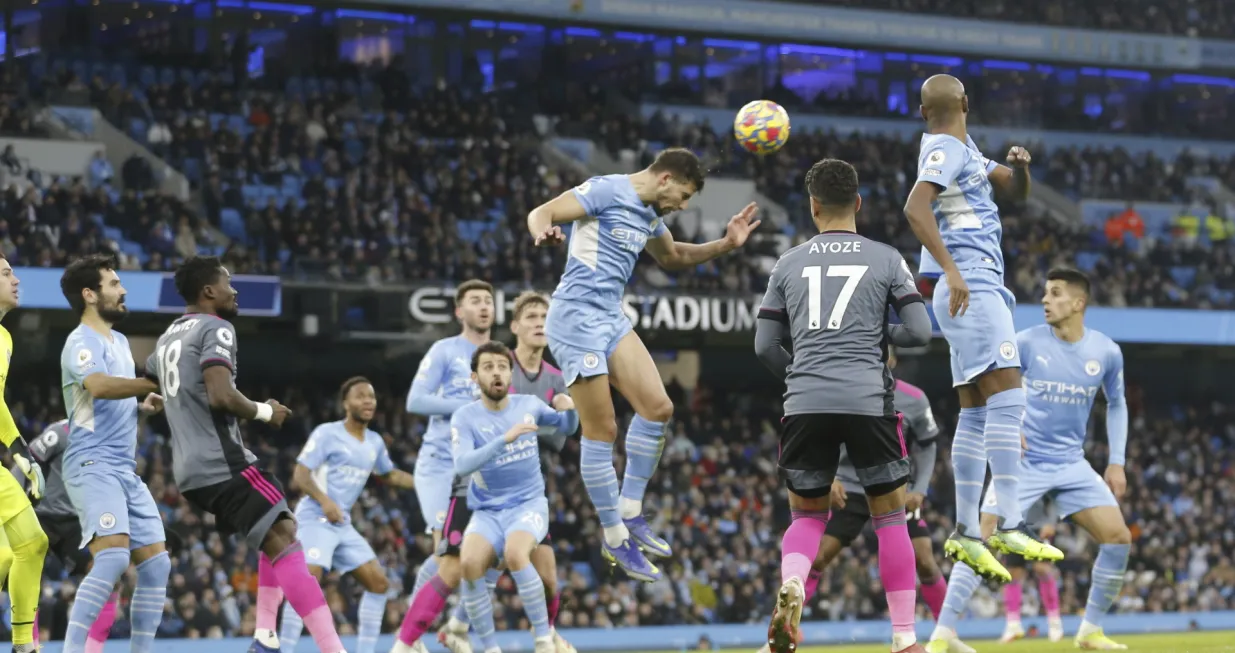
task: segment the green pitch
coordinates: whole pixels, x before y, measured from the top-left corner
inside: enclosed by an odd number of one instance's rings
[[[1114,640],[1129,645],[1129,653],[1222,653],[1235,652],[1235,631],[1220,632],[1204,632],[1143,635],[1113,636]],[[1028,639],[1005,645],[992,641],[966,642],[978,649],[979,653],[1060,653],[1076,650],[1070,637],[1053,645],[1044,638]],[[826,646],[802,647],[798,653],[888,653],[887,645],[850,645],[846,646]],[[683,653],[679,650],[658,652],[656,653]],[[739,649],[725,649],[733,652]]]

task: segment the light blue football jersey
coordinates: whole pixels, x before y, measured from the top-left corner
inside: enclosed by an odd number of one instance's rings
[[[943,189],[933,205],[941,237],[959,270],[992,269],[1003,275],[1004,263],[1001,247],[1002,227],[988,174],[999,165],[984,157],[969,136],[964,143],[948,134],[923,134],[921,141],[917,181],[935,184]],[[919,271],[919,275],[939,277],[944,271],[923,246]]]
[[[1111,463],[1123,464],[1127,432],[1127,417],[1124,390],[1124,364],[1120,347],[1107,336],[1093,329],[1086,329],[1082,338],[1074,344],[1058,339],[1051,326],[1043,324],[1026,329],[1017,334],[1024,385],[1027,393],[1027,406],[1022,429],[1029,447],[1024,456],[1031,461],[1062,463],[1083,459],[1088,422],[1097,393],[1101,388],[1108,402],[1107,428],[1111,446]]]
[[[96,465],[108,469],[136,470],[136,447],[138,416],[138,402],[136,398],[106,400],[93,398],[83,385],[85,379],[95,373],[124,378],[135,378],[135,365],[127,339],[122,333],[112,331],[109,338],[84,325],[80,325],[67,336],[61,357],[63,399],[69,421],[68,446],[64,454],[62,467],[65,478],[72,478],[79,470]]]
[[[409,393],[409,406],[414,395],[422,393],[460,401],[460,405],[475,400],[479,395],[479,388],[471,379],[471,358],[478,347],[462,335],[441,339],[434,343],[421,361]],[[449,461],[451,453],[450,436],[450,417],[446,415],[433,415],[429,418],[420,454],[430,453]]]
[[[296,461],[312,471],[314,481],[338,506],[345,515],[345,523],[349,523],[351,509],[360,496],[370,476],[374,474],[385,475],[393,470],[394,466],[382,437],[374,431],[366,430],[363,443],[348,432],[342,420],[320,425],[315,428]],[[297,519],[301,521],[323,519],[325,515],[319,503],[310,496],[305,496],[299,503],[296,510]]]
[[[665,224],[652,208],[639,199],[627,175],[596,176],[572,190],[573,194],[587,212],[588,216],[573,223],[569,238],[567,265],[553,298],[585,303],[607,308],[619,306],[627,283],[649,238],[657,238],[667,231]]]

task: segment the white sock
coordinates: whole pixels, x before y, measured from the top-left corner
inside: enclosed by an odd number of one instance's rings
[[[1100,632],[1102,631],[1101,627],[1095,625],[1085,620],[1083,620],[1078,630],[1077,637],[1083,637],[1095,632]]]
[[[632,519],[641,515],[643,510],[642,502],[624,497],[619,498],[619,508],[620,514],[623,519]]]
[[[604,528],[604,538],[606,543],[611,547],[617,547],[629,538],[629,532],[624,524],[620,523],[614,526]]]
[[[944,641],[956,639],[957,636],[955,631],[947,627],[937,625],[931,635],[930,641],[945,640]]]
[[[892,651],[901,651],[915,644],[917,642],[915,633],[909,632],[902,633],[898,632],[893,634]]]
[[[455,633],[465,633],[469,630],[469,625],[463,622],[453,615],[449,619],[446,627],[448,631]]]
[[[1010,616],[1007,620],[1007,628],[1022,628],[1022,624],[1021,619]]]
[[[256,629],[254,635],[255,639],[264,646],[272,648],[279,648],[279,641],[277,635],[274,630],[268,629]]]

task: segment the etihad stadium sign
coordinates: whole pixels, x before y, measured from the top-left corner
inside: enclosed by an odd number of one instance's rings
[[[760,301],[756,295],[697,295],[682,293],[632,294],[623,296],[622,311],[637,330],[652,332],[683,332],[696,331],[722,333],[753,331]],[[454,286],[424,286],[411,291],[408,300],[408,311],[414,321],[427,324],[446,324],[454,322]],[[495,293],[496,324],[505,324],[512,318],[514,301],[520,291],[497,289]]]

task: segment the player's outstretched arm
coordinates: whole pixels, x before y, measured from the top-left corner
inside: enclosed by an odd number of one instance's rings
[[[451,416],[455,411],[474,400],[467,398],[447,398],[437,394],[443,382],[448,364],[448,358],[438,344],[434,344],[426,354],[421,362],[408,394],[405,407],[407,412],[427,417],[435,415]]]
[[[452,447],[454,462],[454,471],[457,476],[467,476],[478,471],[486,464],[499,456],[506,446],[523,434],[533,432],[538,428],[536,424],[519,423],[506,432],[503,437],[496,438],[477,448],[475,445],[476,439],[470,426],[456,418],[451,421],[452,435]]]
[[[269,422],[277,428],[290,413],[287,408],[276,402],[271,401],[260,403],[249,400],[233,385],[230,368],[222,365],[213,365],[202,370],[210,407],[215,410],[221,410],[242,419]]]
[[[929,344],[932,334],[932,324],[924,303],[920,301],[915,301],[903,306],[897,311],[902,323],[888,325],[888,338],[894,345],[902,347],[919,347]]]
[[[583,204],[585,197],[592,205],[597,200],[602,200],[601,195],[611,200],[611,192],[606,188],[601,188],[601,182],[589,182],[563,193],[556,198],[537,207],[530,212],[527,218],[528,230],[537,246],[559,245],[565,238],[559,225],[572,223],[589,215],[589,208]],[[595,197],[587,197],[591,193],[595,193]]]
[[[106,400],[118,400],[138,397],[158,391],[158,386],[148,378],[129,378],[110,376],[100,372],[97,372],[86,377],[83,381],[83,385],[92,398]]]
[[[645,248],[662,267],[668,270],[682,270],[708,261],[733,251],[745,244],[753,230],[762,222],[754,219],[758,211],[757,204],[751,203],[730,219],[724,238],[702,244],[680,243],[675,240],[669,230],[662,227],[654,238],[649,238]]]
[[[400,469],[395,469],[383,475],[379,475],[385,483],[397,488],[406,490],[410,490],[414,489],[414,475]]]
[[[988,178],[1000,196],[1019,201],[1023,201],[1028,198],[1032,187],[1031,175],[1029,167],[1032,160],[1030,154],[1024,147],[1014,146],[1009,151],[1006,158],[1007,166],[991,163],[988,172]]]
[[[787,322],[783,321],[784,313],[779,314],[780,319],[770,315],[766,317],[763,310],[756,322],[755,343],[755,352],[760,361],[779,379],[784,380],[787,376],[789,366],[792,362],[792,355],[784,345],[790,341],[790,335]]]
[[[933,440],[927,444],[914,447],[912,456],[915,472],[908,492],[924,495],[928,492],[935,465],[937,454],[937,443]]]

